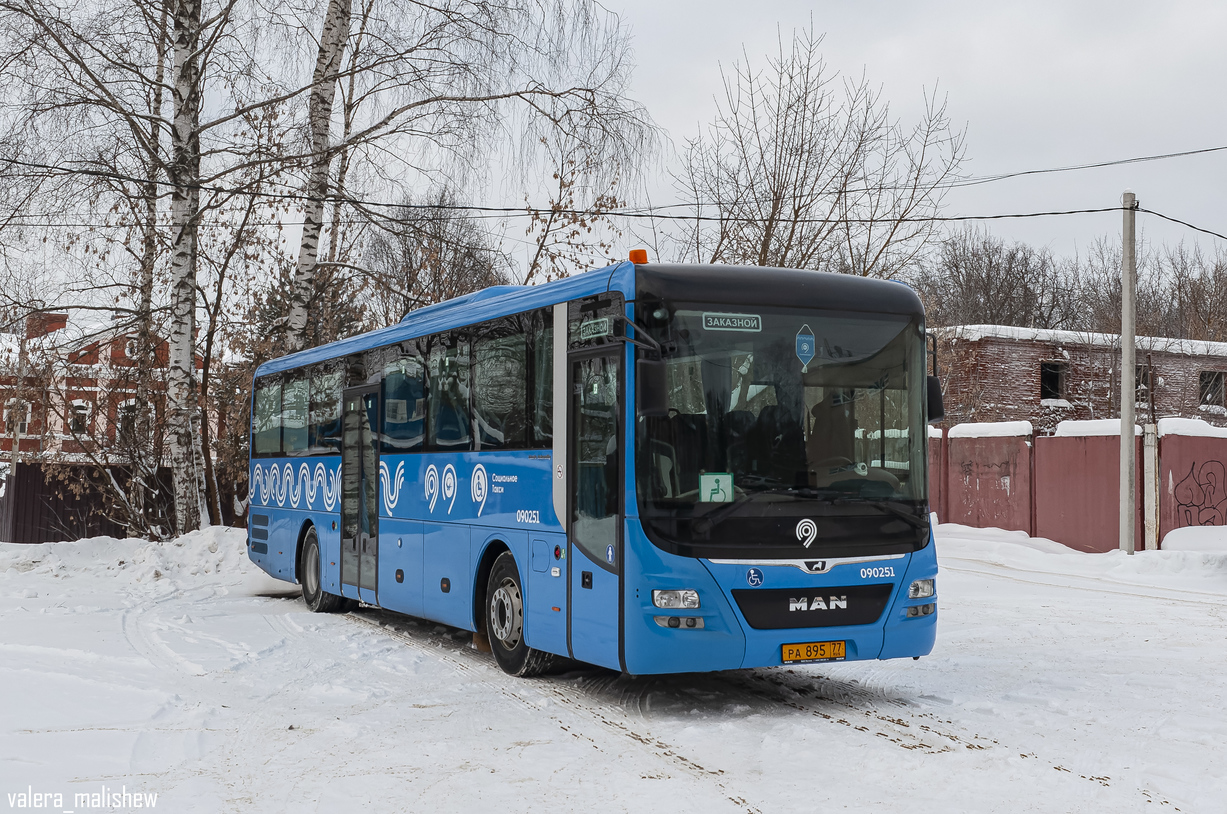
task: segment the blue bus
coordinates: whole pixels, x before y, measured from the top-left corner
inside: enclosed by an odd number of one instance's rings
[[[308,607],[321,612],[346,610],[359,602],[472,631],[510,675],[535,675],[568,658],[636,675],[927,655],[936,639],[936,564],[927,504],[927,422],[941,415],[941,395],[927,369],[923,305],[909,286],[894,282],[804,270],[624,262],[539,286],[496,286],[411,312],[399,324],[266,362],[253,379],[248,556],[271,576],[299,584]]]

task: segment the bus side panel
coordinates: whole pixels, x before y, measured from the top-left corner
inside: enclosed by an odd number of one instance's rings
[[[265,507],[261,511],[269,516],[268,533],[268,549],[266,563],[261,565],[271,576],[290,582],[296,582],[296,559],[298,535],[303,522],[308,516],[306,512],[274,507]]]
[[[473,630],[472,608],[473,584],[470,547],[470,527],[464,524],[424,522],[422,526],[423,536],[423,591],[422,616],[428,619],[468,630]]]
[[[884,645],[878,657],[882,659],[923,656],[931,652],[935,642],[937,626],[936,596],[918,599],[908,599],[906,587],[916,580],[937,578],[938,567],[934,542],[930,531],[930,544],[923,549],[913,554],[902,584],[903,588],[899,593],[886,618]],[[928,604],[934,605],[934,611],[926,616],[907,618],[908,606],[922,606]]]
[[[625,667],[631,675],[735,669],[742,665],[746,646],[745,637],[738,625],[733,610],[720,587],[700,561],[663,552],[647,541],[636,518],[626,520],[624,629]],[[653,607],[652,589],[690,589],[699,592],[700,608],[692,611],[667,611]],[[655,616],[701,617],[705,626],[700,629],[662,627],[656,623]]]
[[[339,533],[332,526],[338,519],[340,491],[339,455],[313,458],[271,458],[252,461],[249,470],[249,558],[272,576],[291,582],[297,581],[296,570],[299,536],[305,522],[314,522],[320,542],[323,566],[322,585],[327,592],[339,594]]]
[[[566,591],[566,562],[564,558],[567,543],[565,534],[533,531],[529,536],[531,541],[528,562],[518,560],[522,574],[527,574],[527,593],[525,611],[525,639],[527,644],[536,649],[564,656],[568,655],[566,639],[567,596]],[[560,556],[555,557],[554,552],[557,547]]]
[[[618,576],[603,569],[586,556],[578,546],[573,545],[570,550],[571,584],[572,599],[570,611],[571,619],[571,649],[575,659],[615,670],[621,669],[618,659]],[[590,587],[584,588],[584,572],[591,575]]]
[[[321,569],[321,588],[330,594],[341,595],[340,576],[340,548],[339,513],[317,512],[314,517],[320,549]]]
[[[423,535],[421,522],[389,519],[385,517],[380,519],[378,570],[378,598],[380,607],[415,616],[422,616],[423,572]]]

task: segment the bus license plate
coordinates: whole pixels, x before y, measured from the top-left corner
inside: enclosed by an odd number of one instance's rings
[[[782,645],[782,662],[786,664],[791,663],[817,662],[842,660],[846,658],[846,652],[845,641],[825,641]]]

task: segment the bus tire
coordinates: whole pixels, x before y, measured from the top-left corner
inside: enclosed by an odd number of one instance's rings
[[[305,603],[311,611],[319,613],[329,613],[349,609],[349,603],[345,598],[328,593],[322,589],[321,572],[321,559],[317,532],[313,526],[307,532],[303,542],[303,547],[300,574],[302,593]]]
[[[554,665],[555,656],[529,647],[524,640],[523,590],[514,557],[510,552],[502,552],[494,562],[488,582],[485,615],[486,628],[490,646],[496,661],[503,671],[513,676],[528,677],[539,675],[547,671]]]

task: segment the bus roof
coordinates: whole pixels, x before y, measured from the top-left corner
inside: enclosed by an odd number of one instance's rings
[[[257,377],[392,344],[396,342],[609,291],[618,291],[631,300],[637,292],[652,298],[744,305],[791,305],[845,311],[923,316],[923,307],[917,294],[906,284],[837,273],[765,267],[680,264],[635,264],[624,262],[536,286],[497,285],[408,312],[400,323],[265,362],[255,371]],[[752,293],[747,295],[747,279],[752,280]]]
[[[473,324],[608,291],[621,291],[628,299],[634,296],[634,265],[625,261],[603,268],[539,285],[521,286],[494,286],[411,311],[396,324],[268,361],[258,367],[255,376],[267,375],[380,347],[432,333]]]

